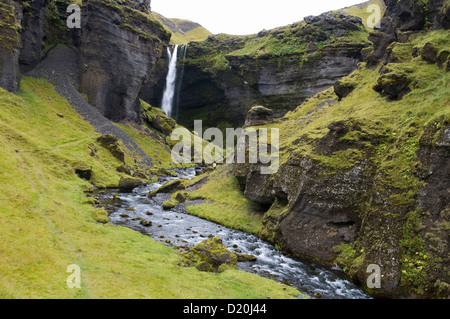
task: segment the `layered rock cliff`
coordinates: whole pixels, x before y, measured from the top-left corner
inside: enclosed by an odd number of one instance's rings
[[[246,112],[255,105],[263,105],[273,110],[278,117],[283,115],[307,98],[312,96],[330,86],[341,77],[347,75],[355,69],[358,62],[362,60],[361,51],[366,45],[366,32],[360,18],[349,16],[342,13],[333,13],[329,12],[317,17],[309,17],[302,22],[249,36],[231,36],[222,34],[209,37],[206,41],[189,43],[186,58],[184,62],[184,76],[181,83],[179,99],[179,122],[188,127],[192,127],[192,118],[204,120],[206,126],[226,127],[226,125],[238,126],[243,124]],[[161,99],[160,95],[146,96],[151,103],[158,105]],[[157,87],[163,87],[163,80],[161,80]]]
[[[16,92],[20,84],[20,74],[31,71],[51,48],[60,44],[71,46],[79,49],[80,81],[80,90],[87,95],[89,102],[95,106],[108,118],[114,121],[128,120],[140,123],[140,107],[138,95],[144,82],[149,76],[154,66],[161,56],[162,50],[169,42],[170,35],[159,22],[154,19],[150,12],[150,0],[117,1],[113,0],[84,0],[81,4],[81,28],[68,28],[66,20],[69,16],[67,8],[71,1],[63,0],[26,1],[22,0],[9,0],[1,4],[2,21],[1,25],[0,60],[1,65],[0,85],[8,90]]]
[[[80,55],[80,65],[81,71],[80,88],[81,92],[86,93],[90,103],[97,107],[106,117],[114,121],[129,120],[140,123],[140,105],[138,95],[144,82],[149,76],[154,66],[160,57],[164,46],[166,46],[170,38],[170,34],[164,30],[161,24],[150,17],[147,13],[128,7],[128,1],[123,5],[112,3],[106,4],[101,1],[90,0],[86,2],[83,8],[83,19]]]
[[[272,175],[261,175],[259,168],[262,164],[235,164],[234,173],[247,199],[270,206],[265,216],[260,235],[265,239],[278,244],[286,253],[339,266],[375,296],[445,297],[449,295],[450,269],[448,233],[450,204],[448,190],[450,186],[450,115],[448,90],[449,80],[449,31],[444,29],[449,2],[429,1],[426,14],[417,9],[418,1],[396,1],[386,1],[387,13],[378,32],[371,35],[374,44],[368,57],[368,63],[362,63],[355,72],[337,82],[335,86],[307,100],[293,111],[274,123],[267,124],[269,128],[278,128],[280,133],[280,170]],[[381,270],[381,288],[367,287],[369,265],[378,265]],[[401,25],[414,24],[401,32]]]
[[[14,93],[18,91],[20,84],[19,55],[20,53],[21,41],[20,37],[22,14],[22,5],[12,0],[2,1],[0,5],[0,87]]]

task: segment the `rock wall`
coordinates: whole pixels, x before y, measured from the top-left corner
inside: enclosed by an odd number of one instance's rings
[[[0,85],[8,90],[16,92],[20,84],[20,73],[32,70],[46,53],[55,45],[62,44],[78,48],[80,56],[80,90],[88,96],[89,102],[95,106],[108,118],[114,121],[128,120],[140,123],[140,106],[138,94],[144,82],[149,76],[161,55],[163,49],[169,42],[170,34],[163,29],[162,25],[150,16],[150,0],[130,0],[126,1],[114,0],[103,1],[97,0],[84,0],[81,7],[82,29],[69,29],[66,24],[66,20],[69,15],[66,10],[71,1],[65,0],[48,0],[36,1],[8,0],[1,3],[0,46]]]
[[[140,122],[140,105],[138,96],[144,82],[149,76],[154,66],[161,55],[163,46],[168,44],[170,36],[161,25],[135,10],[123,5],[105,5],[101,1],[89,0],[83,8],[83,19],[80,55],[81,78],[80,89],[82,93],[86,93],[90,103],[97,107],[103,115],[114,121],[129,120],[136,122]]]
[[[14,93],[18,91],[20,86],[20,80],[19,57],[21,45],[20,33],[22,16],[22,8],[21,4],[11,0],[7,0],[0,3],[0,86],[6,90]]]
[[[379,297],[437,297],[447,297],[450,293],[448,228],[450,205],[449,191],[450,187],[450,128],[448,120],[430,118],[427,127],[411,125],[407,134],[409,140],[417,136],[421,138],[409,151],[417,161],[399,163],[399,167],[392,170],[393,156],[375,160],[374,156],[388,143],[396,150],[406,142],[398,137],[386,135],[384,131],[375,127],[384,122],[374,118],[375,126],[370,125],[370,113],[360,123],[349,116],[348,120],[334,122],[327,127],[327,134],[319,138],[305,134],[294,138],[289,142],[283,141],[280,150],[287,157],[282,159],[279,171],[272,176],[260,175],[260,164],[235,164],[234,173],[246,198],[271,207],[264,216],[263,225],[260,235],[265,239],[279,244],[284,251],[295,256],[346,267],[346,272],[355,280],[365,284],[368,275],[366,271],[368,264],[375,263],[382,265],[382,287],[369,291]],[[401,67],[403,61],[395,60],[387,48],[394,41],[408,42],[407,32],[438,28],[432,21],[444,21],[447,12],[441,1],[429,2],[429,18],[424,20],[422,11],[418,9],[416,1],[396,1],[387,1],[387,15],[384,19],[380,31],[371,35],[375,41],[369,64],[370,68],[378,67],[387,74],[390,67]],[[311,117],[325,107],[338,107],[339,99],[344,101],[361,80],[356,72],[356,78],[346,77],[334,88],[338,96],[315,97],[321,101],[328,98],[310,110],[304,118],[294,120],[286,116],[279,123],[293,123],[289,127],[281,126],[293,134],[311,124]],[[416,54],[410,52],[405,58],[412,68],[425,62],[437,65],[435,72],[446,72],[445,63],[440,63],[436,51],[433,58],[429,59],[431,44],[423,44]],[[399,169],[415,172],[411,178],[416,182],[403,188],[398,181],[407,177],[393,173]],[[385,102],[387,106],[400,98],[392,99],[388,96]],[[421,54],[424,60],[413,60]],[[368,88],[378,92],[377,85]],[[367,70],[361,66],[359,72]],[[416,89],[412,84],[409,90]],[[355,139],[348,136],[360,136]]]
[[[364,32],[361,19],[339,13],[326,13],[316,17],[308,17],[307,21],[249,36],[234,36],[222,35],[210,36],[205,42],[192,42],[188,44],[187,54],[184,66],[184,75],[181,83],[179,99],[179,121],[183,126],[192,127],[193,123],[192,119],[202,119],[205,126],[237,127],[243,124],[248,110],[255,105],[263,105],[273,110],[276,116],[280,117],[297,106],[304,100],[333,85],[337,79],[352,72],[362,59],[361,50],[368,44],[353,35]],[[145,96],[146,100],[158,107],[162,96],[158,90]],[[153,85],[160,88],[164,86],[162,78]]]

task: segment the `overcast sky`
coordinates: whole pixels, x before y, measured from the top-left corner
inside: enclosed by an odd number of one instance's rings
[[[251,34],[256,33],[264,29],[270,29],[300,21],[306,16],[311,15],[317,15],[327,11],[338,9],[364,2],[364,0],[272,0],[155,0],[151,1],[152,10],[159,13],[168,18],[178,18],[190,20],[199,23],[214,34],[225,33],[239,35]]]

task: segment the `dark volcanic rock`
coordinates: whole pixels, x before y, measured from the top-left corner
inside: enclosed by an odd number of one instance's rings
[[[46,9],[51,0],[43,0],[41,1],[29,1],[23,12],[23,17],[21,38],[23,43],[23,46],[19,57],[21,69],[25,72],[31,70],[39,61],[41,57],[41,53],[44,46],[43,42],[44,40],[44,27],[46,16]]]
[[[162,49],[169,42],[169,35],[160,25],[139,12],[124,5],[107,5],[97,0],[88,0],[83,9],[83,29],[80,61],[81,73],[81,91],[87,94],[90,103],[96,106],[104,116],[114,121],[128,120],[140,122],[140,106],[138,95],[144,82],[148,77],[152,69],[161,55]]]
[[[19,56],[21,45],[20,34],[19,34],[22,15],[22,9],[21,5],[11,0],[5,0],[0,5],[0,74],[0,86],[6,90],[14,93],[18,91],[20,86]]]
[[[432,29],[449,28],[450,12],[448,1],[442,0],[431,0],[426,2],[422,1],[406,0],[384,0],[387,7],[385,14],[380,23],[380,28],[369,36],[369,40],[373,42],[374,46],[373,53],[366,58],[369,66],[377,65],[385,54],[387,48],[391,43],[396,41],[401,42],[403,39],[403,34],[422,30],[426,27],[431,27]]]
[[[406,94],[410,92],[410,85],[412,81],[405,73],[399,73],[391,72],[393,73],[388,73],[380,76],[378,80],[376,85],[374,86],[374,90],[378,92],[383,96],[385,96],[390,100],[399,100]]]
[[[138,187],[144,183],[142,180],[134,178],[124,178],[122,177],[119,182],[119,184],[118,186],[120,191],[123,192],[132,192],[133,190],[134,189]]]

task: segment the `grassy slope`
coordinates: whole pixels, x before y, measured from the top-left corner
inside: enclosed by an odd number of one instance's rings
[[[208,179],[204,185],[197,190],[189,194],[191,199],[202,198],[206,201],[202,204],[187,207],[189,213],[227,226],[233,228],[256,234],[260,229],[262,221],[262,214],[258,212],[258,205],[246,199],[240,190],[238,183],[229,166],[219,166],[216,171],[208,174]],[[200,176],[193,180],[194,183],[204,176]]]
[[[94,218],[105,217],[105,212],[90,205],[83,191],[92,190],[92,185],[74,175],[74,168],[82,163],[92,166],[94,171],[93,181],[101,186],[117,183],[118,178],[115,169],[120,163],[94,142],[97,135],[93,128],[81,119],[47,82],[24,77],[21,91],[17,96],[0,89],[0,142],[2,146],[0,160],[0,182],[2,190],[0,194],[0,274],[0,298],[267,298],[289,298],[298,292],[292,289],[283,290],[284,286],[248,273],[230,270],[220,274],[203,273],[191,268],[182,268],[176,265],[178,254],[172,249],[129,229],[97,222]],[[67,267],[72,264],[81,266],[82,288],[70,290],[66,285]],[[96,157],[91,157],[88,145],[97,149]]]
[[[187,20],[171,18],[167,18],[153,11],[152,16],[162,24],[164,28],[172,33],[171,43],[180,45],[182,44],[186,44],[193,41],[203,41],[207,39],[212,33],[203,27],[197,24]],[[190,26],[192,27],[185,27]]]

